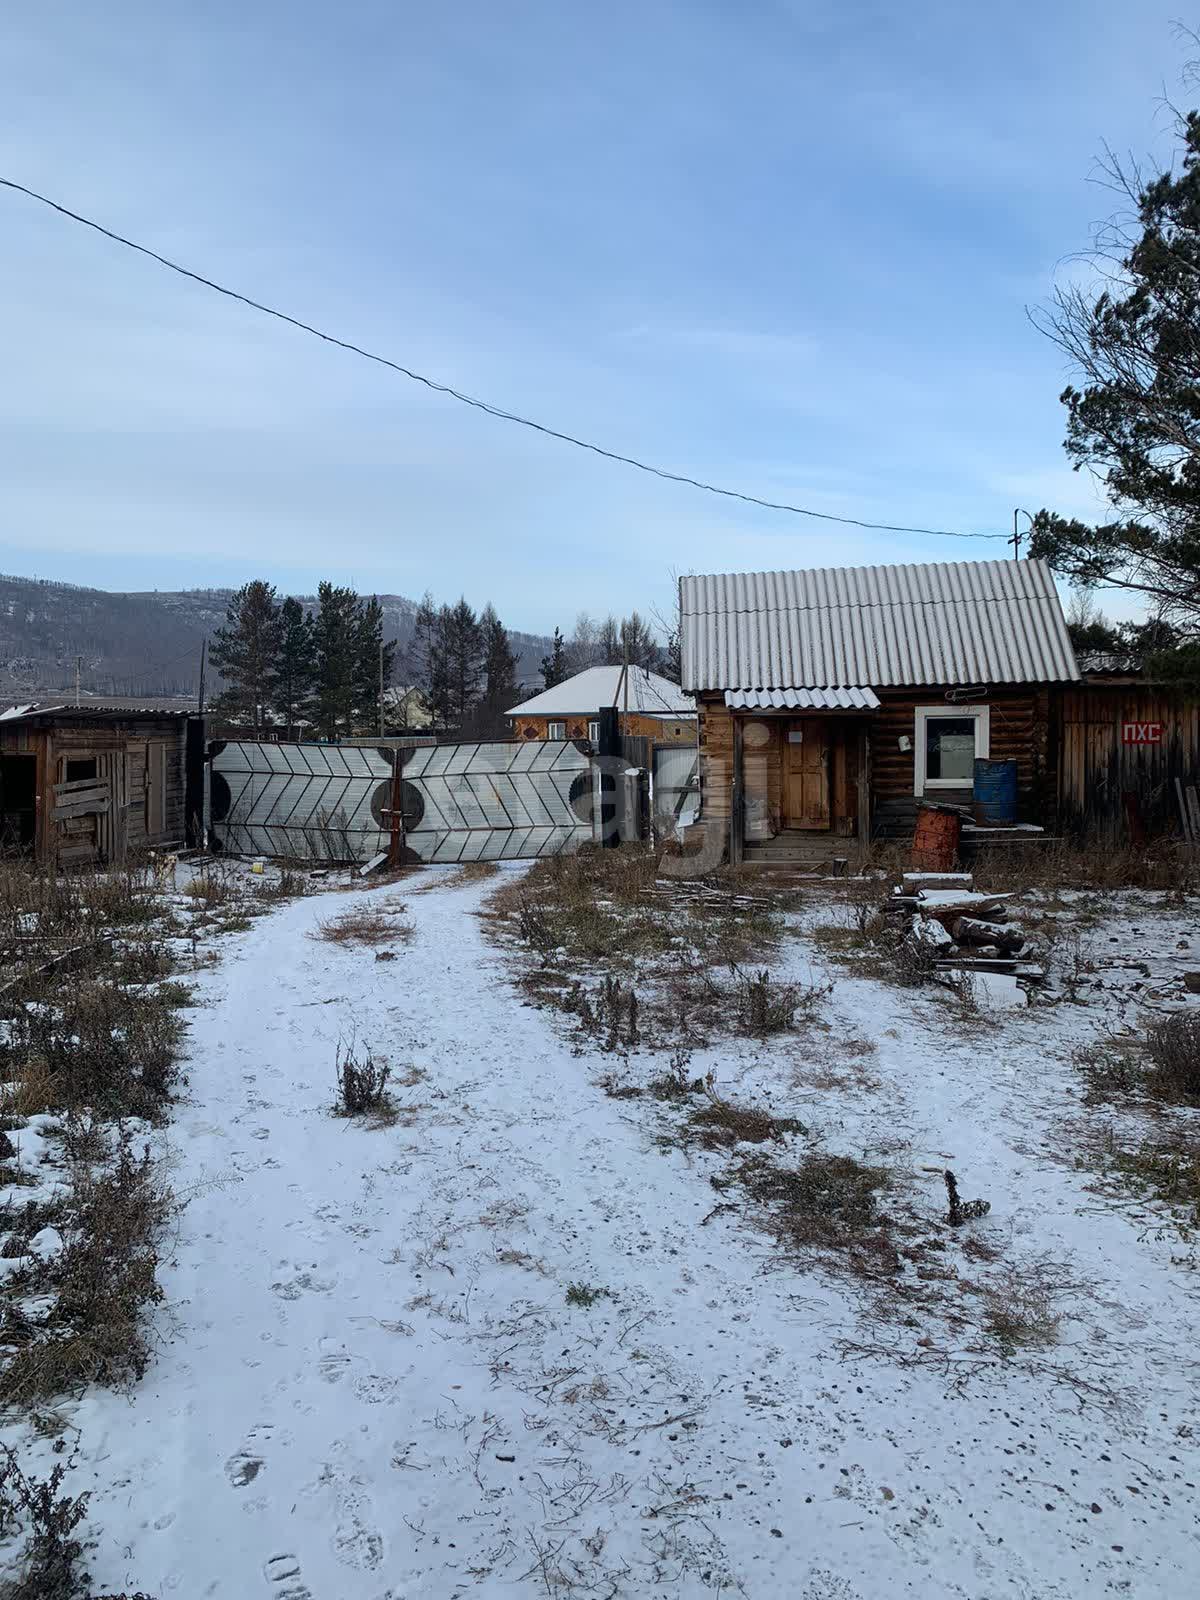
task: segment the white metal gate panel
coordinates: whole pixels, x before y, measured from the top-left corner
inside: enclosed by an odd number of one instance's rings
[[[211,835],[218,848],[233,853],[275,855],[301,859],[366,861],[389,847],[394,760],[400,760],[404,846],[420,860],[443,862],[526,858],[565,852],[592,838],[590,758],[570,742],[478,743],[401,748],[228,741],[212,745]]]

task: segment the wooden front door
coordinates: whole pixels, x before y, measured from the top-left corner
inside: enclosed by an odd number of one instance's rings
[[[784,723],[783,788],[784,827],[814,830],[828,830],[830,826],[829,748],[826,723],[817,718]]]

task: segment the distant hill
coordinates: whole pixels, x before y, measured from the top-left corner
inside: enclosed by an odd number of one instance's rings
[[[118,593],[16,576],[0,576],[0,703],[36,691],[74,688],[77,657],[80,661],[80,686],[85,691],[116,696],[191,695],[197,693],[201,645],[224,620],[232,589]],[[411,639],[417,603],[402,595],[381,595],[387,638],[398,640],[402,651]],[[518,678],[531,683],[552,642],[544,636],[512,632],[513,648],[519,653]],[[316,608],[316,597],[301,597],[302,604]]]

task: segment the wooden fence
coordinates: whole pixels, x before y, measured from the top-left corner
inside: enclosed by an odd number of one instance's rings
[[[1149,833],[1179,830],[1176,780],[1186,787],[1200,782],[1200,697],[1163,686],[1132,682],[1120,683],[1085,683],[1062,690],[1059,697],[1059,739],[1058,790],[1060,822],[1065,829],[1115,838],[1125,836],[1140,822]]]

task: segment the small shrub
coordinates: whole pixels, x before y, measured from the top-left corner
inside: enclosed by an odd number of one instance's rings
[[[385,1090],[391,1070],[387,1065],[375,1062],[369,1052],[359,1061],[350,1049],[339,1055],[337,1063],[338,1103],[337,1110],[340,1115],[351,1116],[378,1115],[388,1110],[391,1105]]]
[[[647,1092],[660,1101],[684,1101],[692,1095],[705,1092],[706,1080],[692,1077],[689,1072],[690,1056],[683,1048],[677,1048],[672,1054],[668,1071],[651,1079],[647,1086]]]
[[[23,1013],[8,1048],[22,1063],[20,1073],[27,1083],[32,1079],[45,1097],[45,1109],[91,1106],[112,1115],[155,1117],[168,1090],[185,1029],[171,996],[98,978],[60,986],[49,1001]]]
[[[1142,1093],[1162,1102],[1200,1105],[1200,1010],[1187,1010],[1152,1019],[1141,1036],[1133,1033],[1110,1036],[1083,1047],[1075,1053],[1075,1062],[1086,1078],[1091,1098],[1112,1099]]]
[[[74,1600],[85,1592],[88,1574],[80,1566],[85,1547],[75,1534],[87,1515],[90,1493],[73,1496],[60,1493],[67,1467],[57,1462],[46,1480],[23,1473],[12,1450],[6,1445],[0,1458],[0,1534],[9,1535],[25,1527],[26,1542],[21,1554],[21,1575],[4,1590],[5,1600]]]
[[[606,1288],[573,1282],[567,1288],[565,1298],[568,1305],[576,1307],[590,1308],[602,1299],[610,1297],[610,1291]]]
[[[0,1401],[17,1401],[64,1392],[90,1382],[115,1384],[144,1375],[150,1356],[141,1317],[145,1306],[162,1299],[157,1277],[157,1234],[168,1213],[168,1200],[156,1184],[148,1149],[137,1158],[126,1135],[120,1140],[114,1165],[97,1175],[81,1164],[73,1169],[71,1193],[61,1202],[61,1214],[70,1221],[65,1247],[57,1257],[24,1264],[25,1286],[34,1293],[53,1295],[50,1311],[0,1374]]]
[[[1150,1024],[1146,1036],[1146,1051],[1151,1063],[1147,1084],[1150,1092],[1166,1098],[1200,1104],[1200,1008],[1173,1013],[1157,1019]]]
[[[933,981],[937,972],[938,953],[935,947],[923,940],[906,934],[895,939],[890,953],[894,966],[894,981],[904,987],[920,987]]]
[[[1039,1270],[1012,1268],[999,1281],[982,1290],[984,1305],[982,1324],[984,1332],[999,1345],[1003,1354],[1007,1356],[1022,1350],[1045,1348],[1057,1342],[1062,1318],[1055,1308],[1055,1292],[1053,1284]]]
[[[607,974],[595,990],[589,991],[580,983],[573,984],[569,992],[561,1001],[562,1008],[578,1017],[581,1031],[603,1036],[602,1048],[609,1052],[636,1047],[640,1041],[639,1026],[639,1002],[634,988]]]

